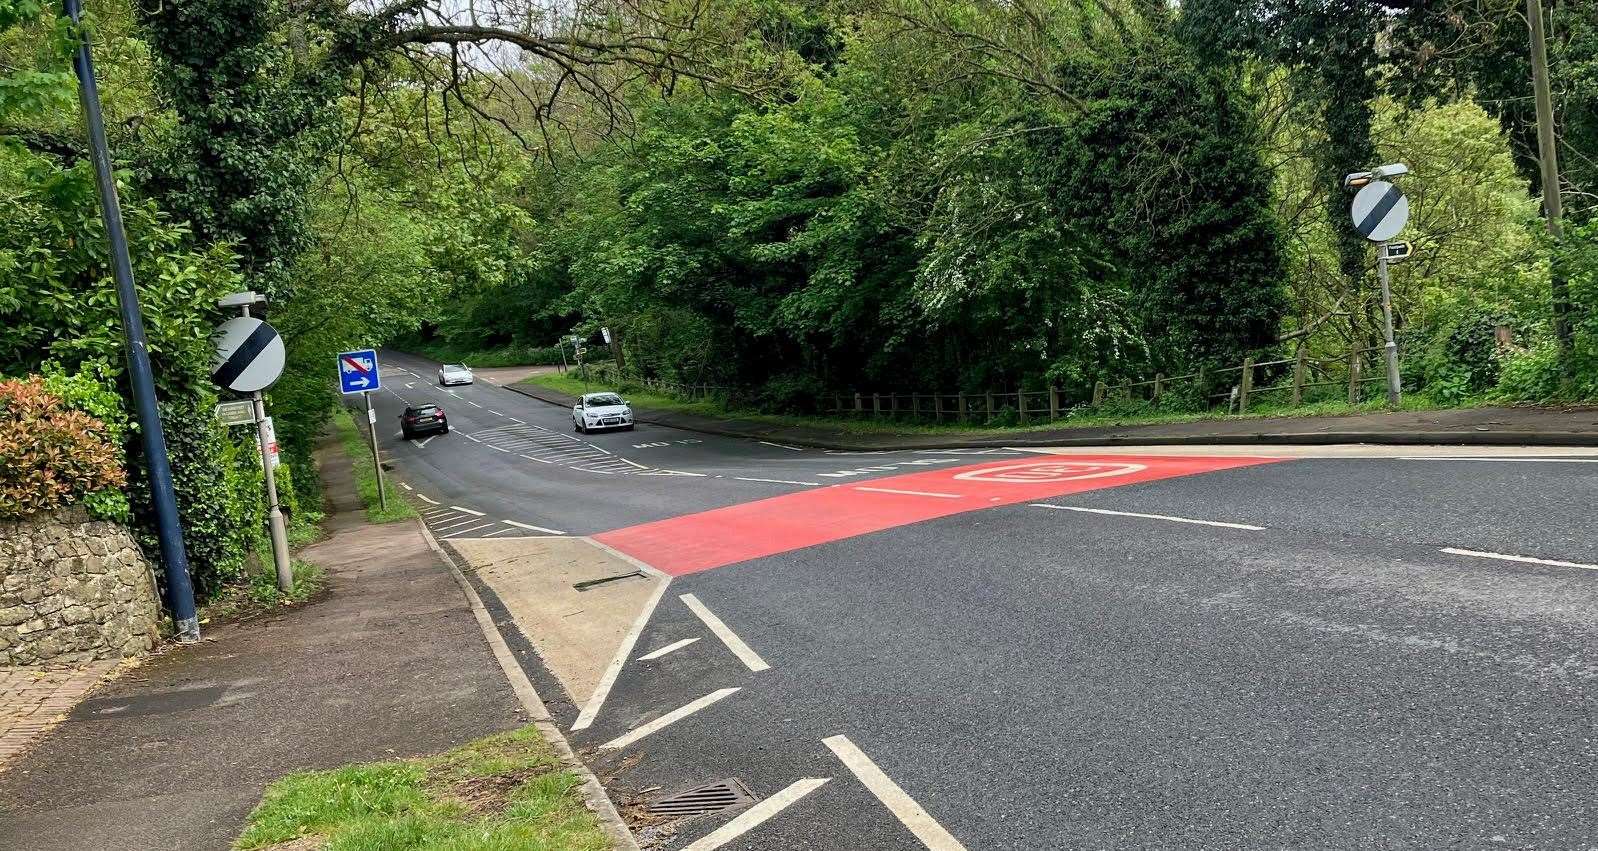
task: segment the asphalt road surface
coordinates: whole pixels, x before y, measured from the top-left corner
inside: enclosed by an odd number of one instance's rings
[[[611,689],[562,722],[613,789],[658,795],[735,777],[758,803],[668,825],[660,847],[766,849],[1306,848],[1598,848],[1598,457],[1439,457],[1318,458],[1043,455],[1024,450],[838,453],[640,426],[633,432],[574,435],[568,412],[489,384],[439,389],[431,362],[387,353],[377,405],[386,454],[439,538],[542,534],[588,535],[672,576]],[[426,442],[395,439],[404,401],[443,403],[455,432]]]

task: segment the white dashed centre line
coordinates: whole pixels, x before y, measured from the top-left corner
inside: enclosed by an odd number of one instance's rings
[[[439,505],[440,503],[422,494],[418,493],[415,495],[420,499],[429,504],[434,505]]]
[[[735,687],[722,689],[705,696],[638,727],[623,735],[601,745],[601,749],[620,749],[708,707],[737,692],[741,689]]]
[[[693,637],[674,642],[642,656],[638,657],[638,661],[647,661],[659,658],[690,645],[700,640],[700,637]]]
[[[756,442],[766,445],[791,451],[804,451],[803,448],[762,440]]]
[[[770,666],[740,638],[734,633],[692,593],[680,595],[680,598],[706,625],[752,672],[766,671]]]
[[[1591,564],[1531,557],[1454,548],[1442,548],[1440,552],[1456,555],[1549,566],[1573,568],[1589,570],[1598,570],[1598,564]]]
[[[820,486],[821,483],[813,482],[761,478],[749,477],[736,477],[735,475],[734,479],[742,481],[807,486]]]
[[[845,736],[839,735],[822,740],[883,805],[931,851],[965,851],[964,847],[892,780],[866,755]]]
[[[962,495],[936,492],[927,492],[863,486],[857,486],[852,489],[859,491],[939,498],[961,498]]]
[[[1196,519],[1162,515],[1119,511],[1075,506],[1067,506],[1043,503],[1032,503],[1031,507],[1087,513],[1164,521],[1252,531],[1264,531],[1265,527],[1246,524]]]
[[[685,847],[682,851],[712,851],[725,845],[766,821],[827,782],[831,778],[806,778],[795,782],[780,792],[748,809],[718,829]]]
[[[484,516],[483,512],[478,511],[458,506],[452,505],[451,508],[457,511],[479,517]]]

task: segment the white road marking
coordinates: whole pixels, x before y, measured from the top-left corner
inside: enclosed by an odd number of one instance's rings
[[[821,483],[800,481],[771,479],[750,477],[732,477],[736,480],[754,482],[784,484],[806,486],[820,486]]]
[[[492,523],[487,523],[458,530],[442,536],[442,540],[482,529],[491,527]]]
[[[520,457],[526,459],[548,464],[552,464],[555,462],[525,454],[521,454]]]
[[[752,672],[766,671],[770,666],[754,651],[734,633],[692,593],[680,595],[680,598],[706,625]]]
[[[1032,503],[1032,507],[1088,513],[1138,518],[1252,531],[1264,531],[1266,527],[1236,523],[1195,519],[1162,515],[1117,511],[1102,509],[1041,503]]]
[[[495,411],[491,409],[488,409],[488,413],[498,416],[505,416],[501,412]]]
[[[434,505],[439,505],[440,503],[422,494],[418,493],[415,495],[420,499],[429,504]]]
[[[526,425],[525,421],[512,417],[507,417],[513,422],[522,425]]]
[[[740,690],[738,687],[722,689],[695,700],[652,721],[642,725],[623,735],[601,745],[601,749],[620,749],[714,704]]]
[[[476,518],[467,518],[463,520],[456,518],[448,518],[442,524],[430,527],[435,533],[439,533],[455,529],[478,522]]]
[[[497,445],[489,445],[489,448],[498,451],[509,453],[511,452],[511,450]]]
[[[452,505],[450,508],[468,514],[479,517],[484,516],[484,512],[477,511],[459,506]]]
[[[467,403],[475,407],[479,408],[483,408],[483,406],[479,404],[474,401],[467,399]]]
[[[403,482],[399,482],[400,487],[409,492],[414,490],[408,483]]]
[[[756,442],[766,445],[793,451],[804,451],[802,447],[798,447],[762,440]]]
[[[433,440],[440,436],[435,434],[419,442],[413,443],[420,448],[424,448]]]
[[[674,651],[690,645],[700,640],[699,636],[681,640],[670,644],[644,655],[638,657],[636,661],[646,661],[656,659],[664,656]]]
[[[1524,563],[1592,570],[1598,570],[1598,564],[1590,564],[1540,558],[1470,550],[1455,548],[1442,548],[1441,552],[1450,554]]]
[[[488,533],[481,537],[492,537],[500,535],[507,534],[518,531],[514,529],[501,529],[494,532]]]
[[[751,807],[718,829],[685,847],[682,851],[714,851],[764,822],[826,783],[831,778],[805,778],[795,782],[780,792]]]
[[[458,394],[457,394],[452,390],[447,389],[449,388],[444,388],[444,392],[452,396],[459,398]],[[470,403],[475,405],[477,403]]]
[[[927,492],[862,486],[858,486],[853,489],[860,491],[906,495],[942,498],[961,498],[961,494],[954,494],[934,492]]]
[[[1598,458],[1562,458],[1540,457],[1476,457],[1454,456],[1400,456],[1396,460],[1426,461],[1505,462],[1575,463],[1598,463]]]
[[[553,535],[565,535],[566,533],[562,531],[511,520],[502,520],[503,523],[519,529],[542,532]]]
[[[650,619],[670,583],[670,577],[663,579],[642,608],[629,631],[622,641],[613,659],[602,675],[594,691],[570,729],[575,730],[585,729],[592,724],[615,682],[622,668],[629,657],[643,629]]]
[[[478,438],[473,436],[473,435],[462,432],[458,432],[463,436],[472,441],[480,443],[483,442]]]
[[[865,754],[844,735],[838,735],[822,740],[873,795],[931,851],[965,851],[964,847],[892,780]]]

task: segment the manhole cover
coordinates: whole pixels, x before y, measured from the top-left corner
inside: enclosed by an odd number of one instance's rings
[[[652,815],[673,818],[679,818],[716,812],[755,802],[754,797],[740,781],[729,778],[704,785],[651,803],[645,809]]]

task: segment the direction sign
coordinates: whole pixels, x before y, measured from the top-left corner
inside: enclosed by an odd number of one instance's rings
[[[351,394],[377,390],[381,387],[375,350],[368,349],[340,353],[337,357],[341,394]]]
[[[1368,183],[1355,196],[1352,207],[1352,218],[1356,231],[1369,240],[1379,242],[1389,240],[1403,229],[1409,217],[1409,203],[1397,186],[1380,180]]]
[[[249,317],[238,317],[223,323],[214,336],[217,351],[212,364],[212,379],[219,386],[239,392],[256,392],[271,386],[281,374],[285,361],[285,351],[282,339],[272,327],[260,319]]]
[[[1408,258],[1413,255],[1413,244],[1407,241],[1389,243],[1381,247],[1388,262],[1399,262]]]
[[[217,403],[215,410],[217,418],[223,425],[228,426],[248,424],[256,424],[254,402],[250,400]]]

